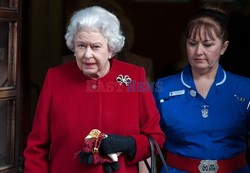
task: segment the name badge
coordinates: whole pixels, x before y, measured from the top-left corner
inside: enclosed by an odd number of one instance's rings
[[[175,90],[177,91],[173,91],[169,92],[169,97],[161,99],[160,98],[160,103],[162,103],[170,99],[170,97],[181,95],[185,94],[185,90]]]
[[[169,96],[171,97],[185,94],[185,90],[176,90],[178,91],[173,91],[169,92]]]

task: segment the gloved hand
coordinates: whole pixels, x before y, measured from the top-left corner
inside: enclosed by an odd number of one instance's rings
[[[100,152],[103,154],[107,154],[121,152],[125,153],[130,157],[128,158],[133,158],[134,155],[136,150],[136,143],[133,137],[128,137],[117,135],[108,135],[108,137],[104,138],[102,141],[100,148]]]
[[[112,162],[114,163],[109,163],[103,164],[104,169],[106,173],[112,173],[114,171],[118,170],[120,168],[120,164],[117,162]]]
[[[86,164],[90,164],[93,163],[93,154],[91,153],[86,153],[82,151],[81,151],[79,155],[80,162],[86,165]]]

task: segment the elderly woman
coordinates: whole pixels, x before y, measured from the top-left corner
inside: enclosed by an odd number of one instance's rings
[[[27,147],[24,152],[25,160],[25,173],[46,173],[50,172],[57,173],[67,173],[71,172],[76,173],[100,173],[105,172],[136,173],[138,170],[138,162],[149,157],[149,145],[147,135],[153,136],[162,147],[165,138],[164,133],[160,130],[159,121],[160,117],[154,102],[153,96],[147,85],[144,69],[130,64],[124,63],[112,58],[118,52],[123,48],[125,39],[120,30],[120,24],[116,16],[102,8],[97,6],[93,6],[76,12],[71,19],[65,38],[67,45],[74,53],[76,60],[72,62],[49,69],[40,95],[34,120],[32,130],[28,138]],[[96,138],[92,152],[88,152],[82,149],[85,142],[85,137],[94,129],[98,129],[101,134],[105,134],[103,138]],[[107,155],[114,154],[120,157],[111,159]]]
[[[156,92],[156,97],[162,117],[162,127],[166,135],[167,140],[164,147],[167,151],[167,162],[170,173],[194,173],[198,172],[207,173],[249,173],[250,171],[246,162],[247,142],[249,142],[250,132],[250,82],[247,78],[225,71],[219,63],[220,58],[225,52],[229,43],[227,39],[228,34],[227,30],[228,16],[223,9],[212,5],[206,5],[198,11],[188,24],[186,36],[186,47],[189,63],[181,73],[171,76],[163,78],[158,81],[161,86],[159,92]]]

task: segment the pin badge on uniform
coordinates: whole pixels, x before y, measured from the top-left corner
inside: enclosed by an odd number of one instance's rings
[[[203,118],[207,118],[208,116],[208,105],[204,105],[201,111],[202,115]]]
[[[120,74],[119,76],[118,74],[118,78],[117,76],[116,80],[121,86],[123,83],[127,86],[130,82],[131,83],[132,80],[131,79],[128,75],[124,75],[124,76]]]
[[[190,90],[190,94],[192,97],[196,97],[196,91],[194,90]]]

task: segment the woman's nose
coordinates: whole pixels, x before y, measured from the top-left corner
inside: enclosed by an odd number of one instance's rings
[[[85,58],[92,58],[93,57],[91,48],[89,47],[87,47],[84,55]]]
[[[203,53],[203,49],[202,45],[198,44],[196,50],[196,54],[198,54],[199,55]]]

